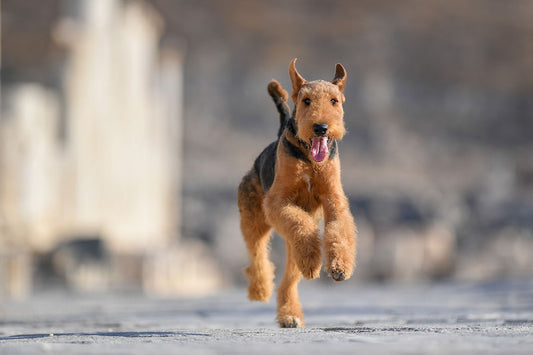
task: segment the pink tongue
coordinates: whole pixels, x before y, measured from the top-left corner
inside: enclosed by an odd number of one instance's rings
[[[316,162],[320,162],[324,160],[326,157],[328,152],[327,141],[327,137],[314,137],[316,138],[312,138],[311,145],[311,154],[313,158]]]

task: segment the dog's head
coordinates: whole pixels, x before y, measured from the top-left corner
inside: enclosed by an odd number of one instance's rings
[[[296,59],[293,59],[289,67],[289,73],[293,89],[291,97],[295,105],[295,113],[294,118],[297,130],[297,135],[299,139],[309,145],[309,153],[312,159],[317,162],[321,162],[325,160],[335,140],[341,140],[345,133],[343,116],[344,114],[342,104],[345,100],[343,92],[346,79],[346,72],[344,68],[341,64],[337,64],[334,78],[331,82],[320,80],[308,82],[297,71],[295,65]]]

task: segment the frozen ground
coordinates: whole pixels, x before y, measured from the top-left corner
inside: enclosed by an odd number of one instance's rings
[[[159,354],[163,353],[204,354],[294,353],[331,354],[349,353],[372,354],[378,353],[469,354],[533,354],[533,282],[522,283],[514,282],[483,284],[445,284],[416,286],[340,284],[322,284],[316,281],[304,281],[301,285],[301,296],[306,316],[307,329],[278,329],[275,324],[275,303],[264,304],[247,302],[245,289],[227,291],[215,296],[194,299],[156,300],[137,295],[74,296],[63,294],[50,294],[22,302],[3,302],[0,306],[0,354],[33,354],[37,353],[70,354],[118,353],[129,354]]]

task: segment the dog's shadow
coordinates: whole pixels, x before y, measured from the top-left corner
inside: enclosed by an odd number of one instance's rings
[[[22,334],[0,337],[0,341],[19,340],[26,340],[44,338],[69,337],[89,337],[93,336],[102,337],[112,337],[135,338],[158,338],[191,336],[204,337],[209,337],[211,334],[192,332],[184,332],[154,331],[125,331],[123,332],[84,332],[48,333]]]

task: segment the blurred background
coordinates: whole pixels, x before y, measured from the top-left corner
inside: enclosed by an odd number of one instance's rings
[[[348,70],[345,111],[348,134],[340,145],[343,184],[360,230],[357,273],[352,282],[423,282],[437,280],[467,280],[532,279],[533,263],[533,2],[528,0],[286,1],[233,0],[229,1],[187,0],[1,0],[0,233],[0,296],[18,298],[57,288],[81,292],[137,290],[156,296],[198,295],[224,288],[246,285],[242,272],[248,259],[239,229],[236,188],[260,151],[277,136],[278,116],[265,88],[273,77],[289,89],[288,63],[297,56],[299,72],[308,80],[332,79],[337,61]],[[283,272],[284,241],[276,236],[272,242],[272,258]]]

